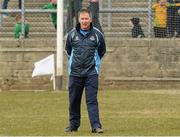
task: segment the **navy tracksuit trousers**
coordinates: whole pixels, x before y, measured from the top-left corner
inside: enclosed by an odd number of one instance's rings
[[[77,128],[80,126],[81,110],[81,100],[83,91],[85,88],[85,93],[86,101],[88,112],[90,122],[92,129],[94,129],[100,127],[101,127],[100,121],[99,118],[99,113],[97,97],[98,87],[98,75],[91,75],[93,76],[81,77],[69,76],[69,104],[70,126],[73,130],[73,128]]]

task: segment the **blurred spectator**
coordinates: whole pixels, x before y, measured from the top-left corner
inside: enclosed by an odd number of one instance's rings
[[[47,4],[43,6],[43,9],[57,9],[57,0],[49,0],[51,1]],[[54,25],[55,29],[57,29],[57,13],[51,13],[51,20]]]
[[[101,32],[103,32],[102,28],[100,24],[99,17],[99,0],[89,0],[90,5],[89,6],[90,12],[91,10],[92,16],[93,26],[98,28]]]
[[[166,0],[157,0],[159,1],[155,4],[154,4],[152,8],[153,8],[154,12],[154,23],[153,21],[154,31],[155,37],[166,37],[166,25],[167,13]]]
[[[67,32],[68,32],[75,26],[76,23],[77,25],[78,21],[78,13],[82,7],[82,1],[84,0],[68,0],[67,7],[68,12],[67,10],[68,14],[67,12]],[[75,18],[75,23],[74,25],[74,16]]]
[[[131,18],[129,24],[130,24],[132,28],[131,33],[132,31],[132,37],[135,38],[141,38],[145,37],[145,36],[142,30],[140,23],[140,19],[136,17],[132,17],[134,18]]]
[[[8,6],[8,2],[11,0],[4,0],[3,3],[2,7],[3,9],[7,9]],[[18,6],[20,10],[21,8],[21,0],[18,0],[19,2]]]
[[[78,19],[78,13],[82,7],[82,4],[83,0],[68,0],[68,5],[67,10],[68,8],[67,23],[67,32],[68,32],[79,22]],[[88,7],[92,14],[93,25],[96,27],[102,32],[102,30],[99,20],[99,0],[89,0],[89,7]],[[75,18],[75,25],[74,22],[74,16]]]
[[[175,24],[176,11],[176,7],[174,6],[169,6],[171,7],[167,7],[167,36],[169,37],[173,37],[175,34],[176,22]],[[174,4],[175,3],[174,0],[169,0],[167,1],[171,4]]]
[[[2,9],[7,9],[8,5],[8,2],[11,0],[4,0],[2,5]],[[19,4],[18,5],[20,10],[21,8],[21,0],[19,0]],[[7,17],[8,15],[9,14],[3,13],[3,17]]]
[[[177,3],[180,3],[180,0],[175,0],[176,6],[175,19],[175,24],[176,28],[175,29],[177,34],[175,35],[176,37],[180,37],[180,5]]]
[[[21,16],[19,13],[16,17],[16,23],[14,29],[14,37],[16,38],[20,38],[21,36],[22,26],[21,21],[22,23]],[[25,21],[25,27],[24,25],[25,32],[24,36],[25,34],[25,38],[28,38],[30,26],[27,21],[26,19]]]
[[[180,6],[180,3],[175,3],[177,4],[171,3],[167,3],[167,0],[157,0],[157,3],[152,6],[152,8],[154,11],[154,21],[153,25],[154,27],[154,31],[155,37],[163,38],[166,37],[167,33],[167,7],[178,6]]]

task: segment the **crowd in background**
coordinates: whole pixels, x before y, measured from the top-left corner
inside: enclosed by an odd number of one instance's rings
[[[180,35],[180,0],[157,0],[157,2],[153,4],[152,8],[153,14],[153,25],[154,37],[160,38],[173,37],[179,37]],[[83,0],[66,0],[67,15],[67,19],[65,29],[66,29],[64,33],[66,33],[70,31],[78,22],[78,13],[79,11],[82,7]],[[99,21],[99,1],[97,0],[89,0],[89,6],[87,7],[91,12],[92,13],[93,25],[98,28],[102,33],[103,31]],[[134,38],[141,38],[145,37],[143,30],[140,24],[140,18],[136,17],[132,17],[129,23],[132,28],[131,30],[133,39]],[[43,9],[57,9],[57,0],[49,0],[49,3],[48,3],[41,8]],[[18,30],[20,35],[21,31],[20,27],[16,28],[21,25],[20,18],[17,22],[17,15],[16,17],[16,24],[14,28],[14,37],[17,38],[21,36],[16,34],[18,33],[17,29]],[[51,13],[51,20],[53,24],[55,29],[57,28],[57,14],[55,13]],[[4,0],[2,6],[3,9],[7,9],[9,0]],[[19,4],[18,2],[19,9],[21,9],[21,0],[18,0]],[[26,18],[25,27],[28,26],[30,27],[28,22]],[[3,13],[3,17],[5,17],[9,15],[7,13]],[[25,33],[29,34],[29,31]],[[26,29],[24,30],[28,30],[30,29]]]
[[[157,4],[156,2],[152,7],[152,8],[154,12],[154,16],[153,23],[154,33],[155,37],[161,38],[168,37],[176,37],[180,36],[180,3],[179,3],[180,1],[176,0],[157,0]]]
[[[154,37],[157,38],[162,38],[179,37],[180,35],[180,0],[157,0],[157,2],[153,4],[152,8],[153,14],[153,25]],[[135,18],[130,19],[130,24],[132,27],[132,37],[135,38],[141,38],[145,37],[145,36],[142,29],[140,23],[140,19],[137,17],[133,17]]]
[[[78,22],[78,13],[82,7],[82,4],[83,0],[67,0],[67,22],[65,28],[66,28],[66,32],[70,31]],[[87,8],[91,11],[93,20],[93,25],[99,29],[101,32],[102,30],[99,20],[99,1],[97,0],[89,0],[89,5]],[[19,38],[21,33],[21,27],[18,26],[21,26],[21,20],[18,14],[16,17],[16,23],[14,29],[14,36],[15,38]],[[45,4],[42,8],[43,9],[57,9],[57,0],[49,0],[49,3]],[[55,29],[57,28],[57,13],[51,13],[51,20],[53,24]],[[29,29],[30,27],[28,22],[26,18],[25,31],[25,38],[27,38],[29,33]],[[2,7],[3,9],[7,9],[9,0],[5,0],[3,1],[3,5]],[[3,13],[3,17],[5,18],[9,16],[8,15],[7,13]],[[21,9],[21,0],[19,0],[19,9]],[[75,21],[74,23],[74,19],[75,17]],[[28,30],[27,28],[28,25]],[[17,19],[18,17],[18,21]]]

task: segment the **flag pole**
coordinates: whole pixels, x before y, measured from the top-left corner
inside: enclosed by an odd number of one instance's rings
[[[56,88],[56,80],[55,75],[56,71],[55,73],[56,68],[55,70],[56,66],[56,62],[55,64],[56,58],[55,54],[53,57],[54,59],[54,72],[52,76],[53,84],[53,89],[55,92]]]
[[[51,76],[53,77],[53,90],[56,90],[56,82],[55,75]]]
[[[56,55],[56,73],[55,80],[56,78],[55,83],[55,90],[62,90],[63,86],[63,0],[57,0],[57,40]]]

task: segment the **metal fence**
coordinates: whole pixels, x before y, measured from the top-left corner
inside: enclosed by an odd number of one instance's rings
[[[1,23],[0,30],[0,37],[10,38],[15,37],[14,35],[14,31],[16,24],[16,19],[17,15],[20,15],[22,19],[21,20],[21,38],[25,37],[26,33],[25,28],[26,30],[25,24],[29,24],[30,28],[29,37],[34,38],[57,37],[56,36],[56,29],[55,29],[51,20],[51,13],[56,13],[56,10],[54,9],[43,9],[44,6],[49,3],[49,0],[35,0],[37,1],[31,0],[21,0],[21,7],[22,8],[18,7],[18,1],[16,0],[11,0],[9,1],[7,9],[3,9],[3,0],[1,0],[0,19],[0,25]]]
[[[129,23],[132,18],[139,18],[140,20],[140,24],[144,33],[146,37],[151,37],[152,35],[152,12],[151,8],[152,4],[152,0],[107,0],[100,0],[100,17],[101,23],[103,27],[105,32],[110,36],[128,37],[132,37],[131,36],[132,27],[130,23]]]
[[[155,15],[151,7],[157,2],[154,0],[99,0],[100,6],[100,21],[103,29],[106,36],[113,37],[132,37],[132,33],[133,29],[132,24],[129,22],[133,20],[137,22],[137,18],[139,18],[141,27],[144,34],[146,38],[155,37],[153,23],[153,19]],[[21,35],[24,36],[24,30],[25,18],[27,19],[30,25],[30,37],[56,37],[56,30],[51,22],[50,13],[55,13],[57,10],[42,10],[43,5],[48,3],[48,0],[22,0],[21,9],[18,8],[18,0],[10,0],[9,4],[7,9],[2,9],[2,0],[1,1],[1,6],[0,13],[7,13],[10,13],[10,18],[4,19],[1,14],[0,19],[0,38],[4,33],[4,37],[12,37],[13,35],[12,30],[13,32],[13,27],[15,23],[15,19],[14,18],[17,13],[20,13],[22,17],[22,31]],[[176,7],[173,15],[170,14],[171,8],[167,6],[161,16],[166,16],[165,24],[166,22],[165,30],[167,34],[166,37],[172,36],[172,37],[176,36],[180,33],[178,24],[180,24],[179,18],[180,10]],[[66,18],[66,10],[65,8],[64,14],[64,18]],[[66,19],[65,20],[64,24],[66,24]],[[139,33],[137,30],[135,33]],[[12,35],[5,34],[8,33]],[[164,0],[159,0],[162,1]]]
[[[141,33],[141,31],[142,30],[136,29],[140,27],[133,27],[131,23],[129,22],[133,20],[137,22],[137,18],[139,19],[140,23],[139,23],[144,33],[145,37],[151,37],[164,38],[179,37],[180,35],[180,5],[178,5],[180,1],[178,0],[165,0],[158,0],[160,1],[154,0],[100,0],[100,15],[101,23],[103,27],[106,34],[110,37],[118,36],[119,37],[139,37],[138,33]]]

